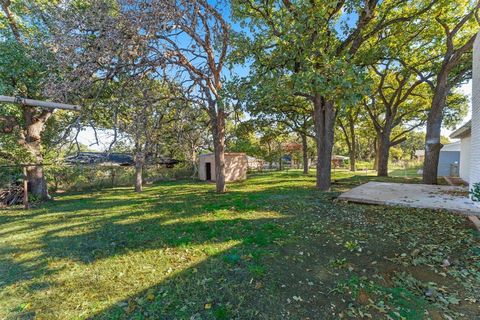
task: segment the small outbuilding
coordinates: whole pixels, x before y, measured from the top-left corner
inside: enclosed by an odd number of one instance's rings
[[[241,180],[245,180],[247,176],[248,164],[247,155],[244,153],[225,153],[225,178],[226,182]],[[199,179],[206,181],[216,181],[215,162],[215,156],[212,152],[208,154],[203,154],[199,156]]]
[[[446,176],[457,177],[462,173],[462,167],[461,144],[458,142],[448,144],[444,145],[440,151],[438,168],[437,175],[440,176]]]

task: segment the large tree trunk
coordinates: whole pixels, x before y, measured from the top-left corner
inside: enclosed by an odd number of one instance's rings
[[[139,151],[137,151],[135,155],[135,192],[142,192],[143,188],[143,174],[144,156],[143,152]]]
[[[48,192],[48,188],[44,174],[43,167],[44,166],[38,165],[36,166],[27,166],[27,177],[29,186],[28,190],[31,194],[35,195],[37,199],[44,201],[50,199]],[[37,159],[40,163],[43,159]]]
[[[45,200],[49,200],[50,198],[42,164],[43,158],[41,147],[41,136],[45,128],[45,123],[51,115],[51,111],[44,111],[38,116],[36,116],[34,107],[24,107],[23,112],[25,123],[24,133],[21,142],[29,153],[35,163],[40,165],[27,166],[27,176],[29,184],[29,192],[34,195],[38,199],[43,201]]]
[[[308,174],[309,172],[308,153],[308,144],[307,137],[305,134],[301,134],[302,144],[302,148],[303,166],[303,174]]]
[[[443,146],[440,141],[441,133],[441,129],[443,118],[443,111],[446,101],[446,97],[448,93],[447,82],[447,75],[437,77],[437,85],[435,90],[431,108],[427,120],[427,128],[425,144],[425,155],[423,171],[423,183],[428,184],[437,184],[437,180],[438,166],[440,151]]]
[[[335,111],[333,102],[324,100],[326,99],[317,94],[316,94],[313,101],[314,105],[314,124],[317,148],[317,163],[316,167],[317,171],[316,176],[316,187],[322,190],[329,190],[331,185],[331,162],[334,138]]]
[[[354,149],[349,152],[350,169],[351,172],[355,172],[356,170],[356,157]]]
[[[377,137],[378,145],[378,163],[377,176],[382,177],[387,177],[388,175],[389,149],[390,151],[390,133],[388,132],[378,133],[378,139]]]
[[[216,192],[221,193],[226,192],[225,175],[225,115],[223,110],[221,108],[217,113],[215,106],[211,106],[210,109],[212,124],[212,132],[214,145],[215,165],[216,188]]]

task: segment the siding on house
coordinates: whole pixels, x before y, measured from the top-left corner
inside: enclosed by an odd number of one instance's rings
[[[473,53],[472,96],[472,129],[471,142],[470,165],[470,187],[475,183],[480,182],[480,37],[478,33],[474,45]]]
[[[460,177],[464,180],[464,181],[469,182],[470,178],[470,172],[471,150],[471,136],[467,136],[461,139],[460,163],[459,170]]]

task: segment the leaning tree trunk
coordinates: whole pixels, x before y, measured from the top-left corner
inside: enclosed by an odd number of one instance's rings
[[[303,174],[307,174],[309,173],[308,154],[308,144],[307,137],[305,134],[301,134],[302,144],[302,148],[303,166]]]
[[[446,97],[448,92],[447,85],[447,76],[440,77],[439,75],[436,89],[433,97],[431,109],[428,116],[426,128],[427,128],[425,144],[425,155],[423,171],[423,183],[428,184],[437,184],[438,167],[440,151],[443,146],[440,141],[441,133],[441,129],[443,118],[443,111],[446,101]]]
[[[143,152],[139,151],[135,154],[135,192],[142,192],[143,188],[143,172],[144,160],[144,156]]]
[[[41,150],[41,136],[45,128],[45,123],[51,115],[51,112],[42,112],[41,116],[36,116],[34,107],[24,107],[23,111],[25,123],[24,137],[21,142],[26,148],[36,165],[28,166],[26,167],[27,174],[27,178],[29,185],[29,192],[34,195],[38,199],[43,201],[51,199],[48,193],[48,188],[42,164],[43,160],[43,156]]]
[[[378,134],[378,149],[377,176],[382,177],[387,177],[388,175],[388,164],[389,160],[390,142],[390,133],[388,132],[383,132]]]
[[[324,100],[326,99],[317,94],[316,94],[313,101],[314,103],[314,122],[317,150],[317,162],[316,167],[317,171],[316,176],[316,187],[322,190],[329,190],[331,185],[331,162],[334,138],[335,111],[333,102]]]
[[[225,112],[221,109],[217,112],[214,107],[211,106],[210,109],[212,124],[212,132],[214,145],[215,165],[216,189],[216,193],[222,193],[226,191],[225,176]]]

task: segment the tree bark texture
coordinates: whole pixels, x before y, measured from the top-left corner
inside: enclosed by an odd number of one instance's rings
[[[440,75],[437,79],[437,85],[434,92],[431,109],[427,118],[425,148],[425,157],[423,171],[423,183],[428,184],[437,184],[438,177],[437,176],[440,151],[443,146],[440,141],[441,133],[441,127],[443,119],[443,112],[446,102],[446,97],[448,92],[447,83],[447,75]]]
[[[314,109],[314,121],[315,135],[317,147],[316,182],[316,187],[325,191],[330,189],[331,183],[331,162],[334,140],[334,126],[336,117],[333,102],[327,100],[318,94],[316,94],[313,99]]]
[[[211,112],[212,128],[212,132],[214,145],[215,165],[216,189],[216,193],[222,193],[226,192],[225,171],[225,115],[223,110],[214,111],[216,107],[210,107]]]
[[[378,161],[377,176],[382,177],[387,177],[388,175],[388,171],[389,153],[391,144],[390,143],[390,132],[380,132],[377,139],[378,143]]]
[[[25,127],[21,142],[29,153],[37,165],[27,167],[27,176],[29,184],[29,191],[38,199],[43,201],[51,199],[48,193],[48,187],[44,174],[43,165],[42,167],[43,157],[41,147],[41,136],[45,128],[45,123],[51,115],[51,112],[44,111],[38,116],[36,116],[35,108],[29,107],[23,107],[23,114],[25,122]]]

